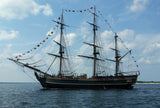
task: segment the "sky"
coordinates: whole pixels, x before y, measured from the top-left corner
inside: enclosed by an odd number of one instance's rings
[[[90,7],[96,6],[98,16],[97,23],[100,27],[99,30],[99,34],[104,42],[104,46],[107,48],[113,45],[109,43],[114,37],[114,32],[116,32],[127,48],[131,49],[135,60],[138,65],[138,69],[141,73],[138,80],[149,81],[160,81],[160,56],[160,20],[160,1],[158,0],[62,0],[1,0],[0,7],[0,74],[0,82],[34,82],[35,80],[33,72],[27,72],[28,70],[20,67],[15,64],[7,59],[8,57],[13,58],[20,55],[23,56],[20,58],[25,59],[34,56],[34,61],[40,60],[40,58],[45,58],[43,53],[51,52],[54,53],[58,52],[58,48],[53,41],[54,40],[58,41],[59,31],[59,27],[55,27],[56,23],[51,20],[58,21],[63,9],[68,11],[64,11],[64,23],[70,26],[65,28],[65,32],[67,35],[67,42],[73,55],[81,54],[87,51],[89,52],[85,54],[91,54],[89,49],[83,44],[84,40],[87,42],[91,42],[92,29],[90,25],[85,22],[92,22],[93,17],[88,10],[93,11]],[[76,64],[75,69],[80,67],[87,71],[93,69],[86,65],[82,59],[77,59],[72,61]],[[74,10],[76,12],[67,12],[70,10]],[[77,12],[77,10],[82,10],[82,12]],[[51,31],[55,32],[52,35]],[[49,33],[52,36],[48,36]],[[28,54],[27,51],[31,51]],[[36,45],[40,45],[39,47]],[[49,60],[46,62],[50,62]],[[107,49],[104,50],[108,51]]]

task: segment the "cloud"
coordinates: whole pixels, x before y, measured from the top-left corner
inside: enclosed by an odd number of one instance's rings
[[[51,53],[58,54],[59,52],[59,46],[54,42],[52,41],[55,40],[57,42],[61,41],[60,40],[60,34],[57,34],[53,40],[52,40],[48,46],[42,49],[42,53]],[[66,35],[65,36],[65,42],[67,43],[65,43],[67,47],[70,46],[74,45],[75,43],[76,34],[74,33],[70,33]]]
[[[67,42],[69,46],[73,45],[75,41],[76,35],[75,33],[71,33],[67,35]]]
[[[1,70],[0,81],[3,82],[20,82],[18,81],[25,82],[31,82],[31,80],[33,83],[33,79],[32,81],[27,75],[26,76],[22,70],[22,68],[16,64],[11,61],[7,60],[8,57],[12,57],[14,54],[13,55],[14,51],[12,48],[12,44],[10,43],[7,44],[3,45],[3,47],[1,47],[0,60],[0,66]],[[28,72],[30,73],[26,73],[30,75],[32,73]],[[8,76],[13,76],[11,77]]]
[[[78,36],[74,33],[70,33],[65,36],[65,41],[68,47],[69,46],[70,46],[74,44],[76,36]],[[60,41],[60,34],[59,34],[53,39],[58,42]]]
[[[121,38],[123,38],[129,40],[133,40],[135,36],[135,34],[133,30],[129,29],[126,29],[124,30],[118,33],[120,34],[117,34],[121,36]]]
[[[86,41],[91,41],[91,37],[89,36],[92,36],[91,32],[88,30],[89,29],[84,26],[80,28],[80,36]]]
[[[113,40],[114,33],[111,31],[106,30],[106,31],[103,32],[102,31],[101,36],[103,40]]]
[[[48,16],[53,14],[52,10],[50,6],[51,5],[46,4],[46,5],[41,7],[44,9],[43,12],[44,15]]]
[[[160,63],[160,59],[156,58],[160,55],[160,34],[149,34],[151,35],[145,34],[137,34],[134,30],[130,29],[125,29],[119,32],[118,31],[118,36],[124,41],[124,45],[121,42],[122,41],[118,39],[119,43],[119,48],[122,50],[121,55],[125,54],[128,50],[123,45],[127,46],[128,48],[133,50],[133,55],[135,58],[136,61],[137,59],[138,64],[142,63],[142,64],[146,63],[147,64]],[[101,36],[102,43],[104,52],[106,54],[102,55],[102,56],[106,58],[114,59],[114,52],[110,50],[110,48],[114,48],[114,33],[111,31],[106,30],[100,34]],[[92,71],[92,60],[88,60],[84,58],[79,57],[75,57],[77,58],[73,60],[74,67],[73,65],[75,71],[81,73],[82,69],[84,69],[88,71],[90,75],[89,76],[91,75]],[[71,50],[75,52],[75,55],[85,55],[92,56],[92,51],[94,50],[90,46],[83,44],[83,45],[78,48],[79,47],[74,47],[77,49],[73,49]],[[79,34],[69,33],[67,38],[72,44],[69,45],[71,46],[75,44],[73,43],[72,42],[72,41],[74,42],[76,38],[76,34],[77,35]],[[132,62],[134,62],[134,59],[130,58],[130,59],[126,57],[125,60],[128,59]],[[59,40],[59,35],[57,35],[54,40]],[[54,48],[52,45],[52,48],[47,49],[50,50],[53,48],[55,49],[55,45]],[[108,68],[112,69],[112,63],[111,66]],[[85,36],[81,38],[86,38]],[[85,31],[84,28],[83,31]],[[58,50],[57,48],[56,52]]]
[[[13,39],[17,37],[19,32],[17,31],[12,30],[10,31],[6,31],[2,30],[1,32],[0,30],[0,41],[3,40],[9,40]]]
[[[51,8],[49,4],[43,5],[39,5],[39,4],[34,1],[36,0],[1,0],[0,7],[0,17],[7,19],[21,19],[25,18],[31,14],[33,15],[37,15],[38,14],[42,11],[44,15],[52,15],[53,13]]]
[[[149,35],[150,38],[145,39],[145,43],[144,41],[143,45],[144,43],[143,47],[144,46],[142,49],[142,55],[143,55],[139,61],[139,62],[143,62],[149,64],[160,63],[160,58],[157,57],[160,55],[160,34],[156,34],[158,35]]]
[[[11,48],[12,48],[12,44],[6,44],[8,45],[4,46],[4,48],[1,48],[0,61],[4,61],[2,60],[8,57],[12,55],[9,55],[12,53]]]
[[[129,29],[125,29],[125,30],[118,32],[118,37],[119,35],[118,42],[118,47],[120,50],[124,50],[122,52],[126,49],[124,46],[127,46],[127,48],[132,49],[135,47],[135,43],[134,43],[136,36],[133,30]],[[103,44],[102,42],[104,48],[103,48],[105,52],[107,52],[108,55],[114,55],[108,52],[110,52],[110,48],[114,48],[115,44],[114,46],[114,38],[115,34],[111,31],[105,30],[107,31],[105,31],[101,33],[102,40]],[[121,41],[121,40],[125,42],[123,44]]]
[[[146,6],[149,2],[149,0],[133,0],[133,4],[132,5],[128,7],[131,12],[140,12],[145,10]]]
[[[126,50],[125,50],[124,45],[128,48],[134,50],[132,51],[137,51],[133,54],[136,56],[138,62],[141,63],[151,64],[156,63],[160,63],[160,59],[158,58],[157,58],[160,54],[160,34],[136,34],[134,30],[129,29],[125,29],[125,30],[119,32],[118,35],[124,42],[122,45],[121,42],[118,43],[120,50],[125,51],[128,51]],[[109,48],[113,48],[114,46],[114,36],[113,32],[105,30],[101,35],[103,41],[104,51],[107,52],[107,56],[114,55],[109,52],[110,51]],[[122,40],[117,40],[120,41]]]
[[[120,38],[124,40],[124,44],[130,49],[136,50],[137,51],[136,54],[139,63],[144,63],[149,64],[160,63],[160,59],[158,58],[157,58],[160,54],[160,34],[137,34],[133,31],[135,30],[126,29],[120,32],[119,33]]]
[[[138,58],[138,63],[142,63],[142,64],[146,63],[147,64],[160,63],[160,59],[158,58],[157,58],[160,54],[160,34],[155,34],[157,35],[151,34],[153,35],[140,34],[136,34],[136,32],[134,30],[130,29],[126,29],[119,32],[118,31],[118,36],[123,40],[125,45],[130,48],[136,50],[136,53],[133,52],[136,58]],[[90,76],[92,75],[93,67],[92,68],[93,63],[92,60],[87,59],[78,57],[74,57],[74,58],[72,61],[72,66],[73,70],[76,70],[74,72],[81,74],[84,72],[88,72],[88,76]],[[53,58],[51,60],[51,57],[46,55],[46,53],[58,53],[58,51],[59,47],[55,44],[52,44],[53,42],[54,41],[50,42],[52,45],[48,45],[48,47],[43,48],[41,52],[37,55],[34,57],[34,61],[30,61],[29,63],[40,60],[42,57],[45,61],[38,63],[37,65],[49,64],[52,62]],[[112,47],[113,49],[114,47],[114,33],[111,31],[107,31],[107,30],[103,32],[102,31],[101,37],[104,44],[103,44],[105,52],[107,51],[107,56],[107,58],[110,53],[108,53],[108,51],[112,52],[110,57],[112,56],[113,58],[109,58],[112,59],[114,59],[114,53],[110,50],[106,50]],[[92,56],[93,51],[92,47],[89,46],[84,44],[85,45],[80,46],[80,48],[77,48],[77,44],[75,48],[71,50],[75,52],[75,55],[83,54],[84,55]],[[11,51],[12,45],[13,44],[8,44],[4,49],[1,54],[0,57],[1,60],[11,55],[13,51]],[[73,33],[69,33],[68,35],[67,33],[67,39],[68,43],[69,41],[72,42],[68,44],[71,46],[74,46],[76,42],[77,41],[75,41],[78,34]],[[109,74],[112,74],[112,71],[114,71],[114,68],[113,68],[111,63],[108,63],[106,66],[107,69],[110,69]],[[55,40],[59,42],[59,35],[58,33],[54,39]],[[58,67],[58,60],[55,64],[54,68],[57,67]],[[42,70],[46,71],[46,68],[42,67]],[[76,52],[74,51],[78,49],[80,50]],[[6,32],[9,34],[12,32]],[[53,72],[58,72],[58,70],[57,70]],[[43,54],[41,56],[41,53],[45,53]],[[123,52],[122,56],[124,54]],[[106,56],[106,55],[104,56],[105,58]]]

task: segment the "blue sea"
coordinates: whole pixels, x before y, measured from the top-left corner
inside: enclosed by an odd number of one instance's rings
[[[51,89],[49,90],[43,89],[39,83],[0,83],[0,108],[160,108],[160,85],[158,84],[138,84],[134,85],[134,88],[130,90],[121,89],[91,90],[86,90],[82,89],[78,90],[64,89]]]

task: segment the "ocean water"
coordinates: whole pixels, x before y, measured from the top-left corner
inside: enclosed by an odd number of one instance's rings
[[[130,90],[120,89],[96,90],[81,90],[61,89],[57,89],[47,90],[43,89],[39,83],[0,83],[0,108],[160,108],[160,85],[158,84],[136,84],[133,89]]]

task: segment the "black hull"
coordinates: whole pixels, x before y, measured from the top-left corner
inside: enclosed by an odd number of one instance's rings
[[[133,84],[135,84],[137,79],[137,75],[129,76],[110,77],[103,77],[103,78],[101,77],[89,79],[73,79],[61,78],[50,76],[47,75],[47,76],[40,77],[39,75],[35,73],[35,75],[37,79],[41,84],[44,88],[62,88],[79,89],[103,89],[116,88],[129,89],[133,88]]]

